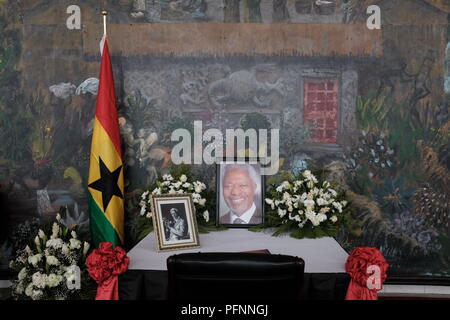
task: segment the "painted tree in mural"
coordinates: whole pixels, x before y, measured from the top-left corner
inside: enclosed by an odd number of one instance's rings
[[[240,1],[242,0],[224,0],[224,22],[239,22],[240,20]]]
[[[287,0],[273,0],[273,22],[288,22],[289,20],[289,12],[287,8]]]
[[[244,21],[247,22],[262,22],[261,10],[260,8],[261,0],[244,0]]]

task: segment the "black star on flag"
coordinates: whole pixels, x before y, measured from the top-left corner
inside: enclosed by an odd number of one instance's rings
[[[112,197],[116,196],[123,199],[123,195],[118,185],[118,180],[120,173],[122,169],[122,165],[112,172],[108,168],[102,160],[103,159],[99,158],[100,172],[100,178],[87,186],[91,188],[102,192],[103,211],[105,212]]]

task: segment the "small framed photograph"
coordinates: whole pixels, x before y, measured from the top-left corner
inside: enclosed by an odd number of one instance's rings
[[[261,164],[258,158],[235,158],[230,160],[226,158],[218,161],[216,174],[217,188],[217,209],[216,224],[221,226],[234,227],[247,227],[259,225],[264,222],[264,179],[261,170]]]
[[[156,240],[156,247],[157,251],[179,250],[184,249],[196,248],[200,246],[199,241],[197,224],[196,222],[195,207],[193,203],[191,194],[183,194],[179,195],[152,195],[151,201],[153,216],[153,222]]]

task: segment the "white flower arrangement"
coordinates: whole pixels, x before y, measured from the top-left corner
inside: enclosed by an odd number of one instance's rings
[[[336,226],[344,217],[347,207],[347,201],[343,199],[343,195],[334,190],[328,181],[319,182],[318,178],[309,170],[305,170],[296,177],[293,177],[291,181],[285,181],[272,187],[267,193],[272,196],[265,199],[266,204],[270,206],[269,213],[272,226],[278,226],[280,231],[275,233],[278,234],[287,230],[293,231],[291,235],[298,238],[307,237],[318,237],[326,235],[332,235],[336,230]]]
[[[204,220],[207,223],[210,219],[208,210],[206,208],[206,197],[205,192],[207,188],[203,182],[197,181],[190,182],[187,176],[183,174],[176,180],[171,174],[166,174],[162,176],[162,181],[157,181],[156,186],[152,191],[148,190],[142,193],[141,198],[139,203],[140,207],[140,215],[150,219],[154,216],[151,210],[151,195],[176,194],[180,194],[191,193],[197,216]]]
[[[58,213],[56,221],[52,226],[50,238],[47,236],[43,230],[39,230],[38,235],[32,241],[33,245],[25,247],[10,264],[11,269],[17,272],[17,276],[13,281],[12,287],[13,291],[13,297],[16,299],[28,299],[37,300],[46,299],[50,300],[57,299],[71,299],[75,297],[79,297],[81,288],[76,286],[68,286],[67,284],[74,279],[70,279],[67,270],[76,268],[80,271],[79,275],[82,276],[81,272],[86,270],[85,260],[90,246],[86,241],[82,246],[80,241],[77,237],[76,232],[67,228],[60,223],[61,219]]]

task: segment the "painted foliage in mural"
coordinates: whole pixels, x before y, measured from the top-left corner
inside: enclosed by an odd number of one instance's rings
[[[171,152],[175,143],[169,138],[174,129],[183,128],[193,131],[193,122],[202,120],[203,129],[280,128],[280,162],[282,170],[294,172],[308,168],[326,168],[331,180],[344,190],[352,202],[354,218],[359,221],[359,229],[341,233],[337,239],[346,250],[365,245],[378,247],[389,262],[391,275],[435,276],[450,277],[450,183],[449,60],[448,7],[442,1],[264,0],[164,0],[76,1],[0,1],[0,189],[2,200],[0,243],[0,264],[5,265],[8,255],[21,245],[20,234],[30,232],[62,210],[65,223],[79,225],[87,235],[88,225],[85,192],[99,62],[98,42],[101,35],[101,4],[109,10],[109,30],[125,162],[127,245],[131,248],[141,237],[138,202],[141,192],[172,167]],[[365,7],[375,3],[382,9],[382,30],[367,30]],[[79,30],[66,28],[67,7],[74,4],[81,7],[81,26]],[[214,187],[215,167],[206,165],[192,165],[193,171]]]

